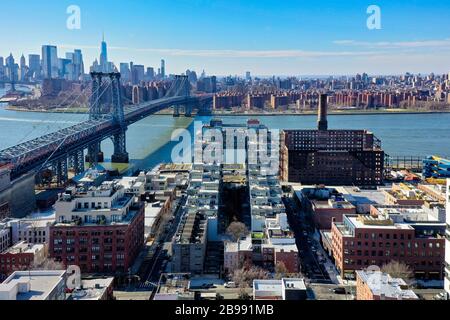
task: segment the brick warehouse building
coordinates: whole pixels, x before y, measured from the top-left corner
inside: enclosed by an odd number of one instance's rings
[[[134,196],[124,192],[124,188],[116,182],[106,182],[97,188],[91,188],[87,190],[81,187],[68,189],[60,198],[56,205],[56,223],[50,227],[50,234],[49,253],[51,257],[67,265],[78,265],[83,273],[93,273],[100,272],[104,273],[125,272],[130,268],[138,255],[144,243],[144,227],[145,207],[143,203],[134,201]]]
[[[384,159],[385,155],[380,142],[373,134],[365,130],[328,130],[327,113],[327,95],[323,94],[320,98],[318,130],[286,130],[281,133],[280,175],[282,180],[292,182],[306,184],[345,185],[372,186],[379,185],[383,182]]]
[[[340,272],[342,277],[353,278],[355,270],[361,270],[371,265],[382,266],[392,261],[397,261],[407,264],[412,270],[416,279],[443,279],[444,250],[445,240],[444,235],[446,225],[438,222],[401,222],[402,217],[398,216],[350,215],[344,215],[343,222],[333,222],[331,234],[332,242],[332,254],[337,268]]]

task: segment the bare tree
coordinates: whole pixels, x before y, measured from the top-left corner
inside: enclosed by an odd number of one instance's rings
[[[413,273],[410,267],[402,262],[396,261],[392,260],[394,261],[389,262],[389,263],[382,266],[381,271],[390,275],[391,277],[396,278],[400,278],[408,282],[413,278]]]
[[[275,266],[275,277],[276,279],[280,279],[284,278],[288,274],[288,270],[284,262],[280,261],[278,261]]]
[[[45,260],[40,263],[35,263],[35,261],[32,265],[32,269],[35,270],[65,270],[65,267],[63,263],[59,262],[56,261],[52,259],[46,258]]]
[[[241,288],[238,295],[238,299],[241,300],[251,300],[251,297],[250,296],[244,288]]]
[[[247,228],[244,223],[238,222],[232,222],[227,229],[226,233],[231,237],[233,242],[236,242],[241,238],[249,234],[249,232]]]
[[[242,288],[246,288],[252,285],[254,280],[261,279],[269,279],[270,277],[268,271],[256,266],[253,266],[249,268],[244,267],[239,269],[235,269],[230,276],[234,283],[235,282],[238,287]]]

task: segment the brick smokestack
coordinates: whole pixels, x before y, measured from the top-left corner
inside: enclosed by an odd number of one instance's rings
[[[327,111],[327,94],[320,94],[319,101],[318,120],[318,130],[323,131],[324,131],[328,130]]]

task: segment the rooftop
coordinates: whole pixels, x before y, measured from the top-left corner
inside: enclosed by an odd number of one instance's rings
[[[411,290],[408,290],[405,281],[399,278],[392,278],[389,274],[383,273],[380,271],[369,271],[360,270],[356,271],[357,275],[362,281],[368,285],[373,295],[379,296],[383,296],[387,298],[400,300],[403,299],[414,300],[419,299],[415,293]]]
[[[17,271],[10,275],[0,286],[0,300],[46,300],[55,287],[64,281],[66,271],[53,270],[51,271]]]
[[[21,242],[17,243],[2,253],[7,254],[11,254],[28,253],[35,254],[40,251],[44,249],[44,244],[28,244],[25,240]]]
[[[99,300],[103,298],[105,294],[108,289],[113,283],[115,277],[108,277],[110,278],[87,279],[82,279],[82,288],[78,289],[74,291],[70,294],[69,300]]]

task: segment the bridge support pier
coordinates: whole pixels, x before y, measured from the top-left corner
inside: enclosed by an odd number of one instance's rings
[[[85,171],[84,154],[83,149],[81,149],[71,154],[69,154],[68,163],[69,161],[69,168],[73,169],[73,170],[76,176],[77,175],[82,173]]]
[[[68,167],[67,158],[63,158],[65,159],[59,159],[55,161],[52,165],[52,170],[55,176],[57,181],[57,185],[63,185],[64,183],[68,181]]]
[[[185,110],[185,117],[192,117],[192,115],[193,105],[189,103],[190,104],[187,104],[184,106]]]
[[[88,147],[88,152],[86,158],[86,162],[88,162],[89,163],[91,167],[95,166],[99,163],[104,161],[104,155],[102,151],[101,150],[101,143],[100,141],[92,143]]]
[[[180,117],[180,106],[178,105],[174,105],[174,112],[173,117]]]
[[[126,150],[126,129],[123,129],[122,131],[116,134],[114,134],[112,138],[114,146],[114,154],[112,155],[112,159],[111,159],[113,163],[129,163],[129,155],[127,151]]]

